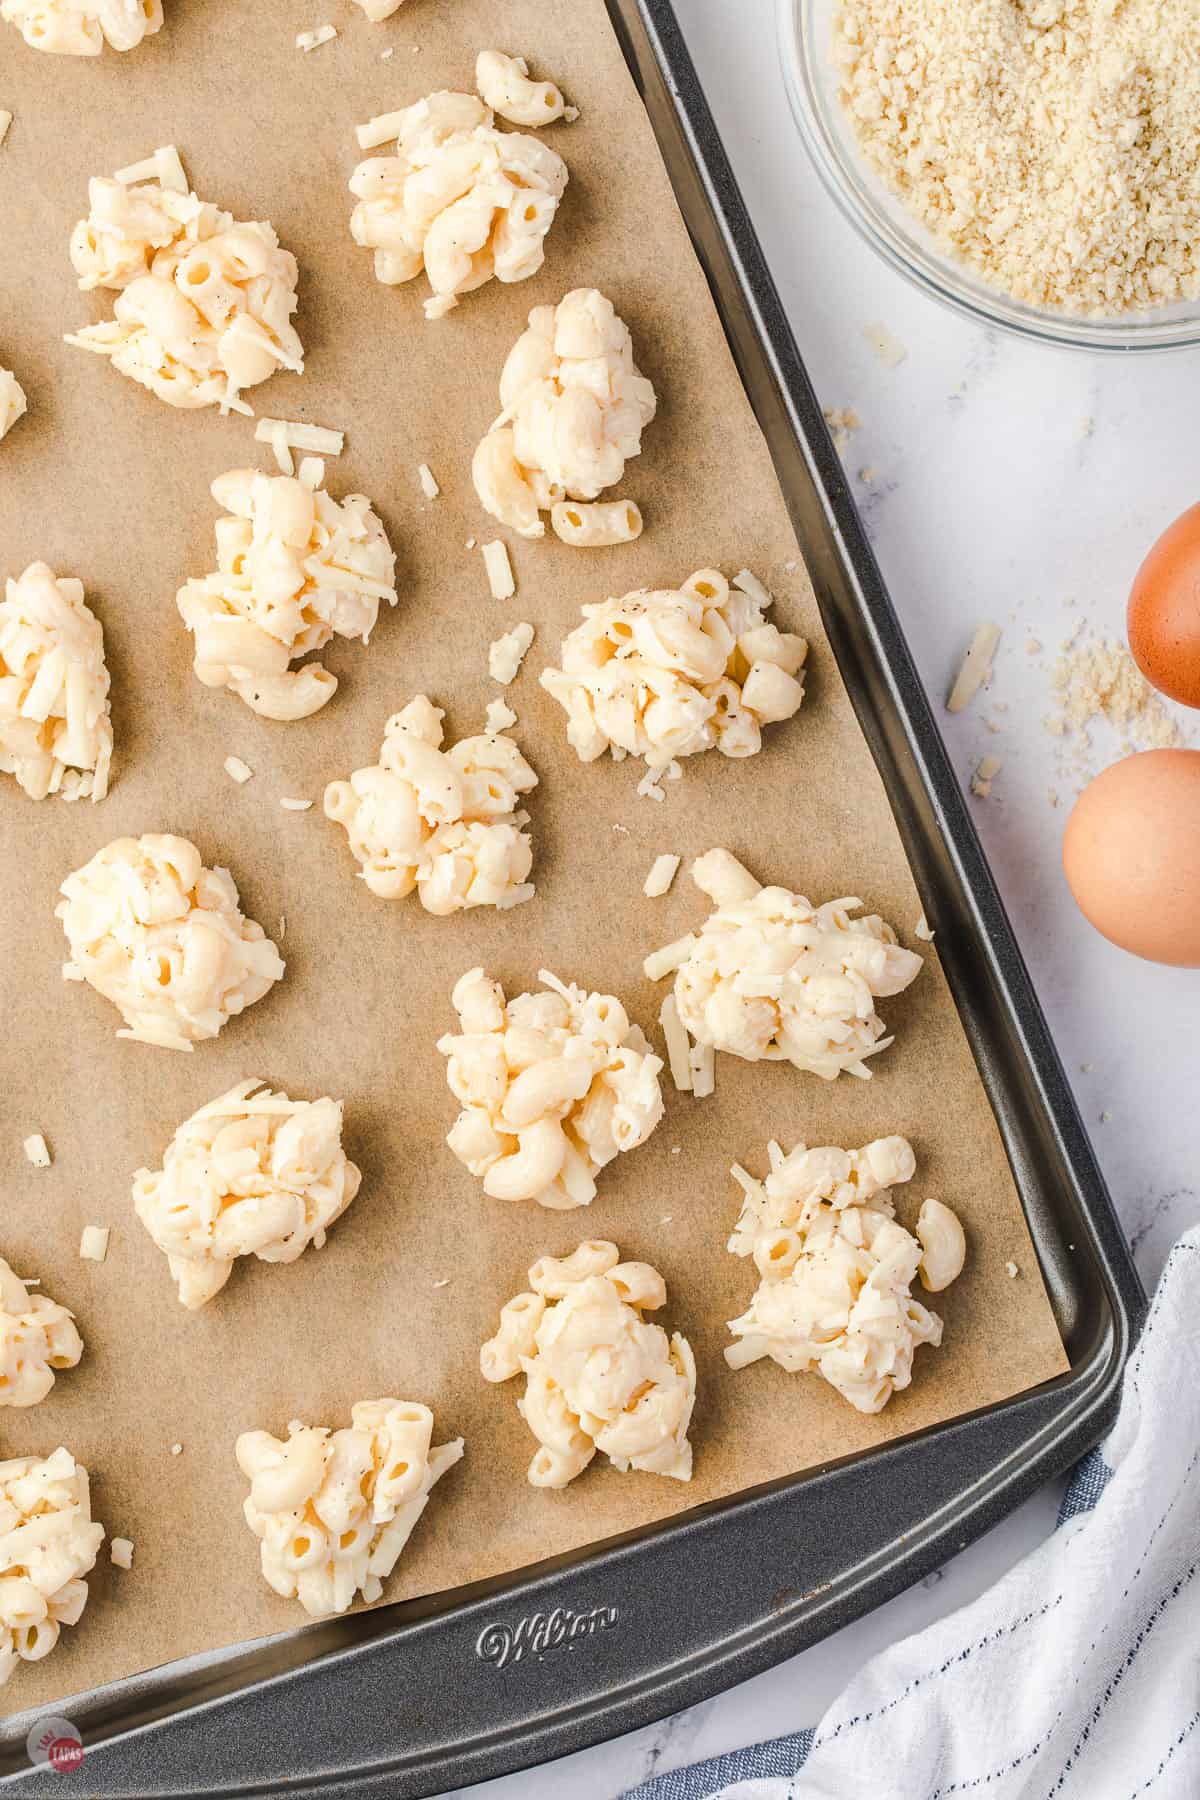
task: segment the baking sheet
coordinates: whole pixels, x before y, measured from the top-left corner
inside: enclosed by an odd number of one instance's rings
[[[98,1565],[83,1623],[0,1693],[0,1709],[25,1709],[180,1655],[303,1623],[260,1579],[231,1446],[243,1428],[345,1422],[352,1400],[389,1392],[430,1402],[441,1438],[462,1433],[467,1457],[440,1485],[385,1597],[434,1592],[568,1550],[1005,1398],[1067,1366],[996,1129],[936,958],[911,932],[920,908],[880,784],[833,666],[778,488],[601,1],[546,7],[533,0],[414,0],[381,28],[340,0],[303,19],[279,0],[172,0],[166,29],[132,54],[83,63],[37,56],[7,32],[0,47],[0,99],[17,117],[0,157],[0,358],[26,385],[31,411],[0,449],[0,575],[40,557],[83,579],[106,632],[118,750],[113,791],[100,807],[32,802],[0,782],[0,1017],[6,1021],[0,1150],[0,1253],[75,1310],[88,1350],[39,1409],[0,1414],[0,1455],[70,1447],[92,1472],[96,1517],[137,1544],[133,1573]],[[347,453],[327,465],[330,491],[369,493],[399,550],[401,606],[381,620],[370,647],[338,644],[323,654],[343,685],[315,720],[275,725],[196,683],[173,595],[185,577],[212,567],[213,475],[266,457],[249,421],[175,413],[59,337],[109,307],[77,293],[65,246],[88,180],[174,140],[198,192],[244,217],[269,217],[300,260],[305,376],[278,376],[250,396],[257,411],[346,428]],[[641,978],[641,956],[702,919],[707,903],[683,876],[667,899],[644,900],[640,882],[659,850],[691,855],[727,843],[761,876],[821,898],[855,890],[927,958],[915,986],[880,1009],[898,1039],[865,1084],[719,1058],[717,1094],[700,1104],[667,1088],[668,1116],[646,1146],[607,1169],[592,1208],[566,1216],[491,1202],[441,1142],[456,1113],[434,1040],[454,1023],[449,990],[478,961],[519,992],[540,968],[617,993],[652,1031],[661,992]],[[969,1231],[968,1271],[935,1305],[947,1323],[943,1349],[918,1353],[914,1385],[878,1417],[861,1418],[819,1380],[723,1365],[724,1322],[746,1306],[753,1271],[722,1248],[740,1200],[728,1164],[764,1168],[766,1140],[857,1143],[893,1130],[912,1137],[919,1161],[904,1219],[932,1192],[957,1207]],[[810,637],[809,700],[749,763],[693,758],[661,806],[635,797],[638,766],[576,763],[559,712],[535,681],[585,599],[676,581],[706,563],[753,567],[776,592],[778,622]],[[348,234],[355,123],[442,86],[470,86],[475,50],[492,44],[527,56],[583,109],[547,135],[568,159],[572,179],[539,276],[513,290],[491,284],[437,325],[422,319],[423,282],[385,290]],[[515,1411],[519,1383],[491,1389],[477,1376],[477,1348],[537,1254],[566,1252],[584,1236],[607,1236],[663,1269],[671,1300],[662,1320],[690,1336],[701,1370],[690,1486],[595,1466],[562,1494],[531,1490],[523,1475],[535,1445]],[[470,490],[469,454],[495,412],[497,372],[529,309],[583,283],[602,286],[626,319],[661,406],[622,488],[648,518],[640,544],[596,553],[514,542],[518,598],[495,604],[467,538],[496,535]],[[519,618],[539,633],[510,698],[541,785],[532,797],[538,897],[523,909],[442,919],[370,896],[319,800],[326,781],[375,759],[385,717],[422,689],[444,707],[453,736],[482,728],[488,643]],[[65,946],[53,912],[58,882],[113,836],[178,831],[235,874],[245,910],[272,931],[286,915],[286,981],[190,1058],[116,1041],[116,1010],[59,977]],[[362,1191],[323,1249],[284,1269],[247,1262],[199,1316],[179,1308],[164,1260],[133,1216],[128,1181],[196,1107],[251,1074],[302,1095],[344,1096],[347,1150],[365,1171]],[[90,1221],[114,1227],[105,1265],[77,1260],[79,1229]],[[294,31],[329,17],[342,35],[308,57],[293,48]],[[35,1128],[49,1138],[55,1166],[29,1170],[19,1140]],[[239,789],[220,767],[233,752],[256,771]],[[428,461],[444,493],[426,502],[415,475]],[[282,794],[313,798],[310,813],[282,812]]]

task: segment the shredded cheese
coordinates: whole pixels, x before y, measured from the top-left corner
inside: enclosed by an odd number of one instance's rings
[[[646,878],[643,889],[644,896],[654,898],[664,896],[670,889],[680,864],[681,859],[679,855],[664,853],[657,857]]]
[[[237,783],[243,784],[252,778],[253,771],[243,760],[230,754],[225,760],[223,766],[226,773]]]
[[[417,470],[418,479],[424,494],[430,500],[436,499],[440,494],[440,487],[429,466],[424,463],[420,463]]]
[[[111,1228],[92,1225],[88,1225],[83,1230],[80,1242],[79,1255],[80,1259],[103,1262],[107,1254]]]
[[[510,598],[516,593],[515,582],[506,545],[501,541],[497,540],[482,546],[482,552],[492,597],[497,600]]]
[[[281,797],[280,802],[281,808],[288,811],[300,812],[309,810],[313,804],[313,800],[291,797]]]
[[[13,115],[11,111],[0,109],[0,145],[2,145],[7,135],[13,120]]]
[[[660,1024],[663,1032],[668,1054],[668,1064],[676,1089],[681,1092],[692,1092],[693,1075],[690,1040],[679,1016],[673,994],[668,994],[660,1009]]]
[[[38,1132],[24,1139],[23,1144],[24,1153],[29,1163],[35,1168],[46,1168],[51,1166],[51,1156],[44,1137]]]
[[[261,417],[256,424],[255,435],[256,441],[276,445],[278,432],[282,433],[282,440],[287,447],[324,455],[340,455],[344,447],[345,435],[341,430],[324,428],[299,421],[287,421]]]
[[[984,621],[978,626],[961,665],[946,703],[947,712],[956,713],[961,711],[969,704],[982,685],[990,679],[994,655],[1001,635],[1000,628],[991,621]]]
[[[485,727],[487,734],[495,734],[511,728],[517,723],[517,715],[503,698],[491,700],[486,708]]]
[[[515,678],[534,638],[534,627],[529,622],[522,622],[494,641],[489,648],[489,672],[492,679],[507,687]]]
[[[307,53],[338,37],[337,27],[327,23],[315,28],[300,32],[295,38],[296,48]]]
[[[110,1557],[113,1565],[124,1570],[130,1570],[132,1566],[134,1545],[131,1540],[121,1537],[114,1537],[110,1544]]]

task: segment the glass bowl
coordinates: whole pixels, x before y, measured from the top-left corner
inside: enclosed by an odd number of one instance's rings
[[[1200,344],[1200,300],[1109,318],[1087,318],[1022,302],[980,280],[967,263],[949,254],[880,180],[862,154],[838,95],[838,75],[830,51],[835,0],[777,0],[780,51],[788,94],[800,134],[825,188],[863,239],[921,290],[979,323],[999,327],[1030,340],[1076,348],[1125,352],[1182,348]]]

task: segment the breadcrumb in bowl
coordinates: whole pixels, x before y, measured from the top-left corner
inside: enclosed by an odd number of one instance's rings
[[[1070,347],[1128,352],[1189,347],[1200,342],[1200,298],[1111,316],[1084,316],[1059,307],[1025,302],[986,282],[969,265],[944,246],[872,168],[862,150],[839,95],[841,76],[830,50],[839,0],[776,0],[780,51],[791,107],[803,141],[823,183],[845,217],[877,252],[925,293],[977,321],[1038,341]]]

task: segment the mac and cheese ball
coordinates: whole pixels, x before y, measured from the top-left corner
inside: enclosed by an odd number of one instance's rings
[[[431,1447],[434,1420],[430,1408],[419,1403],[386,1398],[359,1402],[351,1408],[351,1426],[333,1431],[292,1421],[285,1441],[260,1430],[240,1434],[235,1447],[238,1464],[252,1485],[243,1510],[249,1528],[259,1538],[262,1573],[272,1589],[286,1599],[296,1598],[314,1618],[345,1612],[359,1594],[368,1603],[378,1600],[427,1502],[432,1486],[463,1456],[462,1438]]]
[[[878,916],[853,917],[862,902],[853,896],[814,906],[804,897],[780,887],[764,887],[726,851],[716,850],[697,860],[692,871],[696,884],[714,900],[716,909],[700,930],[646,959],[645,972],[653,980],[675,971],[674,1001],[680,1023],[699,1045],[749,1060],[784,1060],[827,1081],[845,1073],[869,1080],[867,1060],[893,1043],[875,1009],[875,999],[902,993],[920,973],[922,958],[896,943],[894,930]]]
[[[631,335],[610,301],[594,288],[570,291],[556,307],[538,306],[529,314],[529,325],[508,356],[500,380],[501,415],[475,451],[472,473],[477,494],[486,511],[525,538],[543,537],[546,525],[539,515],[568,499],[588,502],[623,478],[626,461],[640,453],[643,428],[655,417],[657,402],[652,384],[634,365]]]
[[[583,1471],[599,1449],[622,1473],[634,1468],[686,1481],[692,1477],[692,1447],[686,1436],[695,1402],[696,1366],[688,1341],[643,1318],[666,1303],[664,1279],[647,1263],[622,1263],[615,1243],[587,1240],[565,1259],[542,1257],[529,1271],[530,1291],[518,1295],[502,1308],[497,1334],[482,1346],[479,1365],[485,1379],[496,1384],[522,1372],[527,1383],[517,1408],[540,1445],[527,1471],[531,1485],[561,1489]]]
[[[24,391],[13,372],[0,368],[0,439],[4,438],[8,432],[27,411],[27,399]]]
[[[314,1101],[293,1100],[249,1079],[207,1105],[178,1127],[159,1170],[140,1169],[134,1177],[132,1194],[136,1212],[157,1246],[164,1252],[182,1304],[191,1311],[201,1308],[226,1284],[238,1256],[253,1255],[270,1264],[296,1261],[309,1245],[323,1247],[327,1230],[353,1201],[361,1181],[361,1170],[346,1158],[341,1143],[343,1104],[327,1096]]]
[[[150,834],[112,842],[63,882],[56,916],[61,920],[72,958],[63,966],[64,979],[85,981],[119,1008],[127,1025],[116,1036],[189,1053],[195,1043],[216,1037],[227,1020],[262,998],[283,975],[285,966],[261,926],[241,913],[237,888],[228,870],[204,867],[195,845],[177,836]]]
[[[309,717],[328,702],[339,683],[318,661],[292,671],[289,663],[327,645],[334,635],[368,642],[383,601],[396,605],[395,556],[382,524],[365,496],[351,494],[339,503],[322,488],[323,462],[305,458],[299,478],[237,468],[214,480],[210,492],[226,514],[215,523],[218,570],[187,582],[177,595],[179,613],[195,641],[194,671],[204,686],[228,689],[258,714],[278,721]]]
[[[583,607],[584,622],[563,641],[560,667],[546,667],[539,681],[567,713],[567,738],[582,761],[591,762],[608,751],[616,761],[629,756],[643,759],[651,770],[665,770],[672,761],[715,747],[727,757],[744,758],[760,750],[764,725],[793,717],[804,699],[803,668],[808,646],[802,637],[780,631],[763,617],[772,596],[745,570],[731,584],[716,569],[701,569],[675,590],[642,590]]]
[[[121,53],[137,47],[145,37],[157,33],[163,24],[162,0],[0,0],[0,19],[17,26],[28,46],[48,53],[78,56],[97,56],[106,45]]]
[[[56,1372],[77,1366],[84,1347],[70,1312],[47,1295],[31,1289],[0,1257],[0,1407],[30,1407],[45,1399],[53,1386]]]
[[[659,1078],[663,1065],[615,996],[588,992],[540,970],[544,991],[506,999],[501,985],[476,967],[460,979],[451,996],[462,1030],[440,1038],[437,1048],[447,1059],[447,1082],[463,1109],[446,1140],[453,1152],[494,1198],[536,1202],[547,1209],[564,1210],[589,1204],[596,1194],[596,1175],[619,1154],[643,1145],[664,1114]]]
[[[474,736],[443,749],[443,711],[419,694],[387,722],[379,763],[326,786],[324,801],[325,816],[344,827],[362,878],[374,894],[386,899],[404,898],[416,889],[425,910],[442,916],[480,905],[508,908],[531,898],[532,846],[518,798],[537,785],[537,777],[512,739],[502,731]]]
[[[939,1201],[925,1200],[913,1235],[895,1220],[890,1187],[911,1180],[916,1164],[909,1143],[891,1136],[854,1151],[798,1145],[786,1156],[777,1144],[770,1145],[771,1172],[761,1184],[739,1167],[732,1172],[744,1191],[743,1209],[727,1247],[736,1255],[753,1258],[760,1280],[748,1310],[728,1326],[738,1341],[725,1350],[727,1362],[736,1369],[768,1356],[788,1372],[816,1371],[860,1412],[875,1413],[911,1381],[914,1350],[921,1344],[941,1344],[943,1322],[912,1296],[911,1286],[919,1271],[924,1285],[935,1292],[955,1278],[962,1268],[966,1241],[956,1215]]]
[[[253,409],[239,396],[280,369],[303,372],[303,347],[290,319],[297,308],[297,263],[268,223],[240,221],[189,191],[177,157],[164,171],[170,181],[94,178],[89,183],[89,213],[73,230],[69,252],[82,290],[117,289],[113,320],[67,335],[66,342],[109,358],[113,366],[172,406],[191,409],[211,405],[249,415]]]
[[[109,708],[109,684],[101,625],[85,603],[83,584],[75,578],[57,578],[45,563],[32,563],[17,580],[7,579],[0,607],[0,771],[13,775],[25,793],[35,801],[55,793],[70,801],[89,796],[95,803],[107,794],[113,739]]]
[[[395,154],[370,157],[357,165],[349,185],[358,202],[350,220],[354,242],[373,251],[376,278],[387,285],[403,284],[425,271],[433,293],[423,304],[427,319],[441,318],[458,304],[459,297],[495,278],[506,284],[522,281],[536,273],[544,261],[544,243],[569,179],[566,164],[554,150],[524,133],[498,131],[491,107],[472,94],[442,91],[358,128],[359,147],[372,150],[395,138]]]
[[[105,1534],[103,1526],[91,1519],[88,1472],[61,1446],[47,1458],[25,1457],[0,1462],[0,1688],[10,1679],[20,1661],[38,1662],[55,1648],[62,1626],[77,1624],[88,1601],[87,1575],[93,1567]]]

